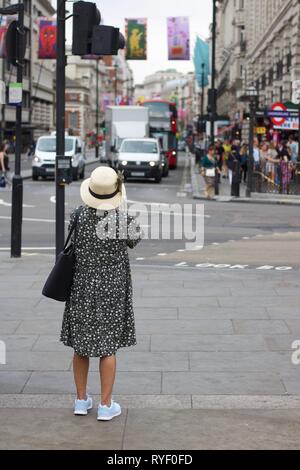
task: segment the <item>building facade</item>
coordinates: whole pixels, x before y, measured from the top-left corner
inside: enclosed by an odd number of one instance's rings
[[[242,112],[243,106],[238,99],[243,89],[244,84],[243,82],[246,59],[246,44],[245,3],[251,3],[252,0],[224,0],[220,5],[218,9],[217,22],[218,26],[217,31],[217,44],[216,48],[217,52],[216,62],[217,76],[218,106],[218,113],[220,116],[227,117],[232,121],[238,119]]]
[[[245,123],[245,116],[248,111],[248,103],[240,99],[247,96],[247,88],[255,86],[258,94],[258,103],[261,110],[268,108],[275,102],[294,102],[300,78],[300,8],[298,0],[223,0],[220,4],[218,9],[217,46],[217,65],[218,113],[222,115],[228,115],[233,127],[242,127]]]
[[[300,6],[298,0],[246,0],[245,4],[246,32],[247,41],[246,70],[246,86],[255,85],[259,95],[259,103],[262,108],[278,101],[285,102],[293,100],[293,89],[300,77]]]
[[[49,0],[24,0],[24,10],[25,8],[24,21],[26,48],[23,70],[23,98],[22,121],[22,142],[24,151],[40,134],[48,133],[53,127],[54,80],[54,64],[53,60],[38,60],[38,44],[39,22],[39,17],[51,17],[56,13]],[[7,138],[13,142],[15,138],[15,120],[16,112],[15,107],[7,104],[1,107],[1,136]],[[9,65],[5,59],[0,59],[0,76],[7,86],[10,83],[16,82],[16,67]],[[0,6],[8,6],[10,2],[6,0],[0,0]],[[11,20],[3,17],[2,22]]]

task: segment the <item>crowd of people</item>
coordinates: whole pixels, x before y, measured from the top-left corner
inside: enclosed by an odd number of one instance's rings
[[[231,186],[237,171],[240,184],[247,184],[247,178],[250,162],[248,144],[237,140],[218,140],[215,145],[211,145],[206,149],[203,143],[200,139],[195,139],[193,151],[195,154],[196,164],[206,183],[205,193],[208,198],[212,198],[214,193],[215,181],[217,177],[220,184],[223,179],[228,179]],[[300,167],[299,152],[299,145],[294,136],[291,135],[287,141],[282,140],[277,145],[272,141],[264,140],[260,142],[258,138],[254,138],[253,159],[253,166],[254,174],[258,176],[258,181],[264,181],[278,188],[282,194],[288,194],[290,184],[295,175],[296,170]]]

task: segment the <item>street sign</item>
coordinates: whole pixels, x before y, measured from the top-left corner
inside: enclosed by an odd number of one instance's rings
[[[5,104],[6,102],[6,86],[4,81],[0,80],[0,104]]]
[[[255,132],[257,133],[255,134],[261,135],[265,135],[267,131],[266,128],[267,127],[256,127]]]
[[[287,109],[285,105],[283,103],[277,102],[272,105],[270,110],[268,112],[268,116],[270,117],[273,124],[279,126],[283,124],[286,120],[286,119],[290,117],[290,113]]]

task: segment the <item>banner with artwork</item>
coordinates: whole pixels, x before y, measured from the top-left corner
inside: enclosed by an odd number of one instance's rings
[[[57,31],[57,24],[56,20],[52,19],[44,18],[39,19],[39,38],[38,59],[56,59],[56,53]]]
[[[210,65],[209,51],[209,47],[208,43],[202,40],[201,38],[197,37],[195,45],[194,54],[194,62],[196,78],[199,87],[202,87],[202,84],[205,87],[209,85]]]
[[[168,60],[190,60],[190,42],[189,21],[189,17],[171,17],[167,19],[168,41]]]
[[[7,26],[0,26],[0,58],[5,58],[6,56],[5,38],[7,30]]]
[[[137,19],[125,19],[126,39],[126,60],[147,60],[147,18],[139,18]]]

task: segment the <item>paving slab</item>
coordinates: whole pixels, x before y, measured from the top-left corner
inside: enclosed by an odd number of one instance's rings
[[[270,315],[264,307],[246,307],[242,306],[238,307],[219,307],[213,308],[204,306],[196,308],[190,307],[178,307],[178,317],[180,320],[199,319],[209,319],[213,320],[228,319],[228,320],[235,319],[246,319],[250,318],[255,319],[270,319]]]
[[[6,363],[5,365],[0,365],[0,370],[21,371],[43,371],[47,366],[47,370],[62,371],[66,371],[70,369],[72,357],[73,356],[72,351],[69,349],[62,352],[46,352],[24,351],[12,351],[7,354]]]
[[[161,394],[161,372],[142,372],[118,372],[116,379],[116,383],[114,389],[114,394],[130,394],[137,395],[150,394]],[[75,388],[73,378],[73,374],[70,370],[69,372],[33,372],[23,392],[27,394],[44,394],[61,393],[74,394]],[[90,372],[88,382],[88,387],[89,393],[95,394],[99,394],[100,386],[99,373],[95,372]]]
[[[28,372],[0,371],[0,394],[15,393],[21,393],[30,377],[32,373]]]
[[[140,334],[189,334],[193,335],[198,334],[233,334],[233,328],[231,320],[221,320],[217,321],[211,320],[187,320],[189,321],[179,320],[175,321],[171,320],[137,320],[136,323],[137,332]]]
[[[148,410],[129,410],[127,419],[124,446],[125,450],[137,449],[160,450],[168,449],[173,450],[213,450],[294,449],[300,449],[300,411],[281,411],[275,410],[269,411],[261,410],[257,411],[253,410],[217,411],[188,410],[184,411],[168,410],[162,414],[158,411]]]
[[[52,450],[56,449],[71,450],[82,450],[86,449],[95,450],[117,450],[122,448],[122,443],[127,411],[125,410],[121,416],[116,420],[106,423],[97,422],[96,417],[96,410],[93,410],[88,417],[78,417],[73,415],[72,410],[49,410],[29,409],[18,409],[18,413],[11,413],[11,410],[0,409],[1,426],[0,433],[0,445],[2,450],[28,450],[32,449],[37,450]]]
[[[219,372],[226,371],[254,372],[259,371],[283,373],[288,370],[295,371],[296,366],[292,364],[292,360],[291,353],[287,352],[265,352],[257,351],[245,352],[240,351],[236,352],[190,352],[190,369],[193,371],[215,371]]]
[[[274,335],[281,334],[279,335],[286,334],[290,334],[291,332],[286,322],[279,320],[233,320],[234,329],[237,334],[270,334]]]
[[[217,351],[221,352],[228,351],[235,351],[239,352],[244,351],[267,351],[268,346],[262,335],[187,335],[152,335],[151,340],[151,351],[203,351],[212,352]]]
[[[118,363],[118,371],[138,371],[142,372],[157,371],[184,371],[189,370],[189,358],[187,352],[144,352],[124,351],[118,355],[117,361]]]
[[[162,388],[163,394],[185,394],[189,393],[193,394],[210,395],[223,394],[234,395],[264,395],[268,394],[273,395],[281,395],[287,392],[278,374],[274,373],[256,372],[197,372],[191,371],[189,372],[163,372],[163,377]]]

